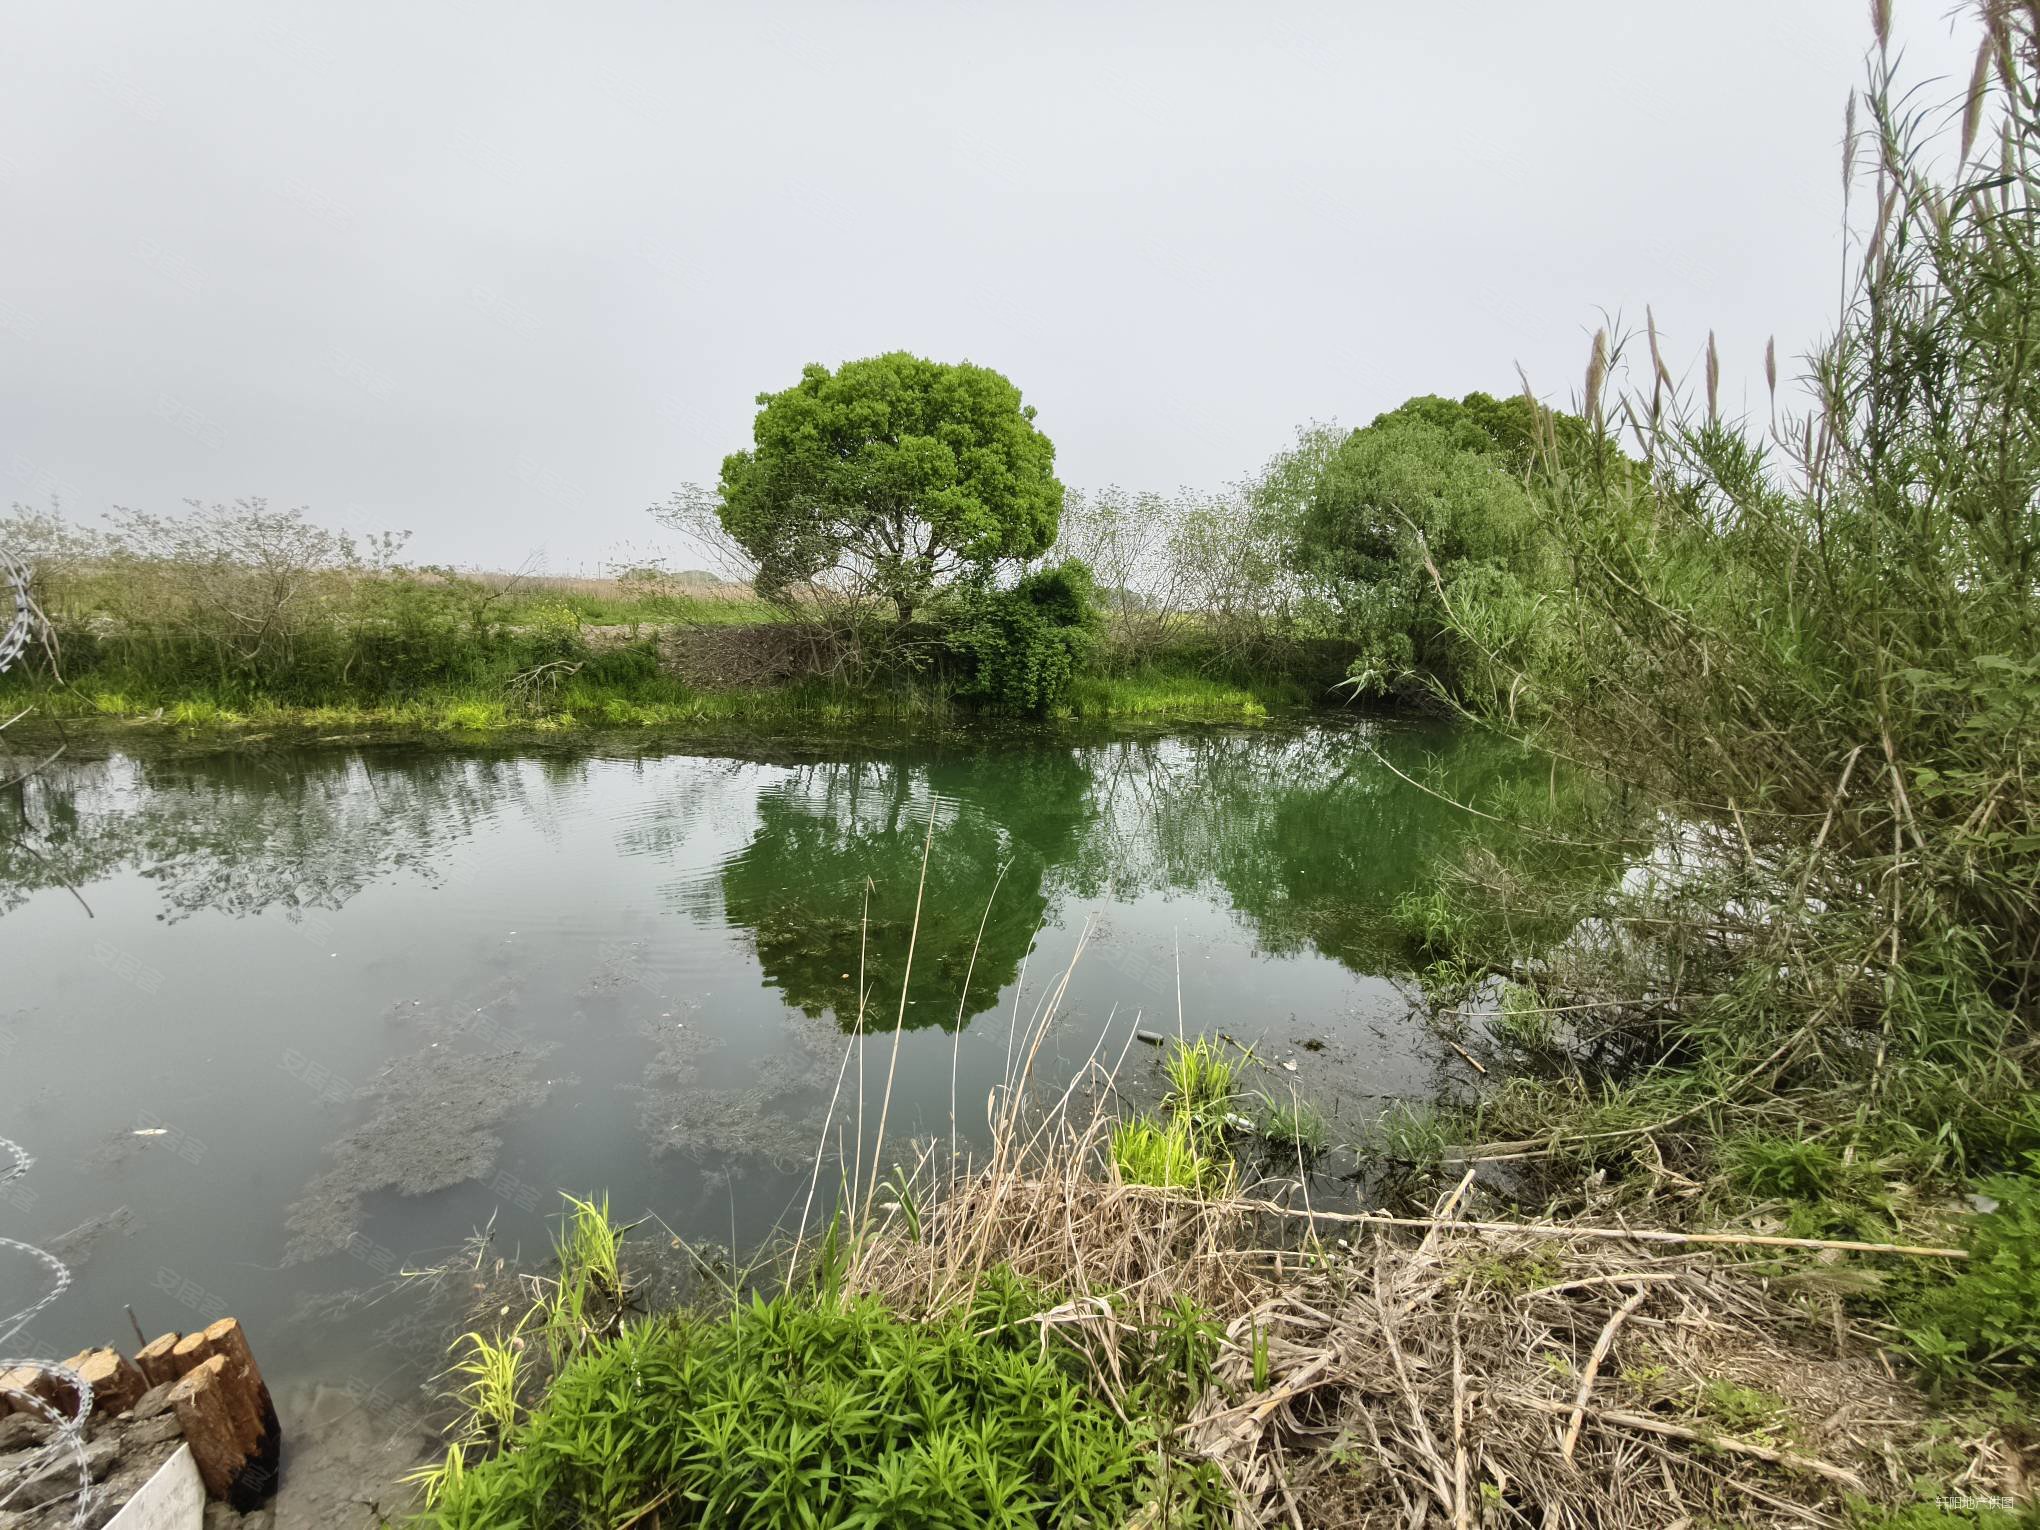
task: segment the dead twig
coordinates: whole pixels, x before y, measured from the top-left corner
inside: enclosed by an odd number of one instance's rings
[[[1648,1298],[1649,1290],[1645,1287],[1635,1291],[1611,1317],[1603,1328],[1584,1368],[1572,1413],[1561,1442],[1561,1455],[1569,1463],[1573,1460],[1589,1399],[1602,1364],[1606,1359],[1619,1327]]]

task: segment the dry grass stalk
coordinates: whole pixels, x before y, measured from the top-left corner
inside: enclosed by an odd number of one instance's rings
[[[1096,1119],[1033,1137],[1029,1153],[1007,1155],[999,1174],[969,1173],[922,1215],[918,1240],[896,1225],[877,1233],[857,1264],[858,1287],[914,1312],[959,1307],[986,1270],[1001,1264],[1070,1298],[1037,1318],[1045,1338],[1085,1352],[1106,1396],[1124,1397],[1112,1338],[1186,1295],[1226,1328],[1214,1383],[1178,1435],[1178,1448],[1218,1462],[1235,1488],[1238,1524],[1526,1523],[1563,1526],[1659,1526],[1728,1508],[1748,1524],[1841,1524],[1841,1494],[1899,1495],[1906,1477],[1886,1456],[1886,1441],[1932,1416],[1921,1398],[1889,1377],[1867,1342],[1837,1355],[1834,1329],[1757,1277],[1697,1248],[1656,1255],[1595,1237],[1549,1238],[1527,1229],[1499,1232],[1437,1216],[1426,1230],[1374,1224],[1356,1249],[1273,1247],[1259,1202],[1158,1195],[1114,1181],[1104,1163],[1109,1122]]]
[[[957,1311],[999,1265],[1063,1298],[1036,1318],[1044,1343],[1066,1344],[1084,1356],[1102,1394],[1121,1407],[1129,1394],[1118,1339],[1187,1298],[1225,1332],[1210,1384],[1175,1434],[1175,1449],[1215,1462],[1233,1487],[1236,1524],[1650,1526],[1724,1516],[1749,1525],[1843,1525],[1845,1494],[1902,1502],[1915,1466],[1893,1442],[1923,1439],[1933,1410],[1881,1363],[1875,1341],[1850,1332],[1839,1313],[1709,1246],[1713,1242],[1834,1254],[1848,1242],[1460,1220],[1475,1181],[1468,1172],[1429,1218],[1299,1211],[1247,1195],[1212,1197],[1123,1183],[1111,1165],[1109,1108],[1120,1058],[1101,1062],[1102,1042],[1063,1090],[1036,1100],[1035,1065],[1068,987],[1066,970],[1024,1026],[1016,1012],[1005,1085],[990,1100],[994,1144],[985,1163],[964,1166],[925,1152],[908,1193],[916,1213],[891,1212],[859,1228],[846,1286],[911,1314]],[[1994,1435],[1969,1443],[1973,1483],[2009,1482],[2010,1456]],[[1324,1225],[1351,1229],[1355,1246],[1325,1247],[1317,1232]],[[1072,1109],[1088,1084],[1089,1111]]]
[[[1901,1490],[1882,1453],[1889,1429],[1928,1418],[1923,1402],[1891,1381],[1865,1347],[1846,1359],[1815,1351],[1817,1324],[1756,1281],[1693,1252],[1650,1262],[1587,1240],[1568,1246],[1459,1238],[1428,1250],[1409,1247],[1406,1232],[1378,1231],[1369,1257],[1330,1257],[1305,1274],[1267,1285],[1261,1301],[1231,1320],[1216,1383],[1185,1433],[1189,1446],[1225,1464],[1239,1494],[1241,1526],[1276,1518],[1293,1496],[1308,1524],[1506,1523],[1659,1526],[1732,1507],[1746,1524],[1839,1523],[1842,1490],[1885,1496]],[[1776,1408],[1775,1417],[1741,1417],[1714,1400],[1713,1384]],[[1255,1389],[1255,1334],[1266,1335],[1264,1386]]]

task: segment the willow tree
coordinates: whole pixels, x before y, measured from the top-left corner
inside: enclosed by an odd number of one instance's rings
[[[940,590],[964,577],[987,575],[1001,561],[1031,558],[1047,550],[1056,537],[1064,490],[1054,475],[1054,448],[1016,386],[997,371],[967,363],[944,364],[897,352],[845,363],[835,371],[809,364],[794,387],[759,396],[751,450],[730,454],[723,463],[717,514],[722,527],[757,565],[756,588],[767,599],[785,599],[806,587],[831,590],[892,606],[903,625]]]

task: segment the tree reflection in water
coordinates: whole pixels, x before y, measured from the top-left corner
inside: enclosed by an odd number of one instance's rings
[[[631,762],[424,752],[296,751],[58,765],[0,798],[0,912],[44,888],[80,887],[130,869],[157,884],[170,920],[210,908],[233,915],[337,909],[371,883],[402,873],[431,879],[448,849],[498,817],[531,823],[567,861],[641,856],[676,863],[704,824],[725,831],[756,815],[748,843],[665,894],[695,919],[745,932],[765,984],[802,1012],[852,1023],[861,969],[871,1025],[892,1025],[920,897],[907,1025],[953,1026],[989,1009],[1017,975],[1042,925],[1073,904],[1195,893],[1229,909],[1265,953],[1318,953],[1368,975],[1408,965],[1392,910],[1399,896],[1428,890],[1471,844],[1503,849],[1511,831],[1416,788],[1384,766],[1373,750],[1446,796],[1477,805],[1528,785],[1544,792],[1548,765],[1479,736],[1438,726],[1365,724],[1216,731],[1081,744],[1049,739],[985,739],[776,766],[705,757],[651,756]],[[613,766],[603,788],[626,804],[609,837],[578,841],[561,828],[562,808],[594,788],[591,772]]]
[[[805,1013],[852,1022],[860,961],[867,978],[867,1024],[889,1027],[895,1020],[932,802],[933,824],[906,1025],[952,1025],[987,1010],[1017,973],[1042,922],[1068,901],[1200,891],[1229,906],[1267,953],[1316,952],[1370,975],[1407,965],[1392,907],[1405,892],[1428,890],[1471,843],[1497,844],[1512,831],[1417,789],[1385,767],[1371,749],[1458,801],[1479,802],[1543,777],[1544,765],[1479,737],[1437,728],[1367,728],[1316,730],[1211,732],[1077,748],[1027,745],[799,765],[758,796],[759,826],[748,847],[725,864],[713,895],[693,897],[695,912],[749,930],[765,980]]]
[[[201,761],[117,758],[96,762],[56,762],[36,778],[0,796],[0,913],[18,906],[37,890],[65,886],[87,891],[92,883],[132,870],[158,885],[170,921],[212,908],[233,915],[337,909],[369,884],[401,871],[432,878],[437,848],[471,833],[480,819],[521,802],[523,787],[518,760],[437,755],[405,758],[349,752],[294,751],[209,757]]]

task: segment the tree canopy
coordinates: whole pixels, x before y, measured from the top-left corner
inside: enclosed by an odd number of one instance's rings
[[[768,598],[781,598],[800,585],[816,585],[891,604],[905,623],[935,591],[965,575],[986,573],[1001,560],[1032,558],[1055,540],[1064,491],[1054,474],[1054,445],[1034,424],[1035,411],[1002,373],[968,363],[946,364],[896,352],[828,368],[809,364],[793,388],[759,395],[753,448],[724,458],[718,519],[758,566],[757,589]]]
[[[1301,517],[1297,554],[1306,569],[1322,581],[1360,648],[1351,673],[1366,689],[1381,690],[1418,677],[1460,694],[1480,684],[1491,658],[1545,637],[1538,597],[1556,575],[1552,544],[1541,534],[1525,479],[1534,455],[1538,414],[1528,399],[1501,401],[1477,392],[1461,402],[1428,396],[1414,398],[1351,434],[1325,460]],[[1487,642],[1469,640],[1468,627],[1448,620],[1447,603],[1477,611]]]

